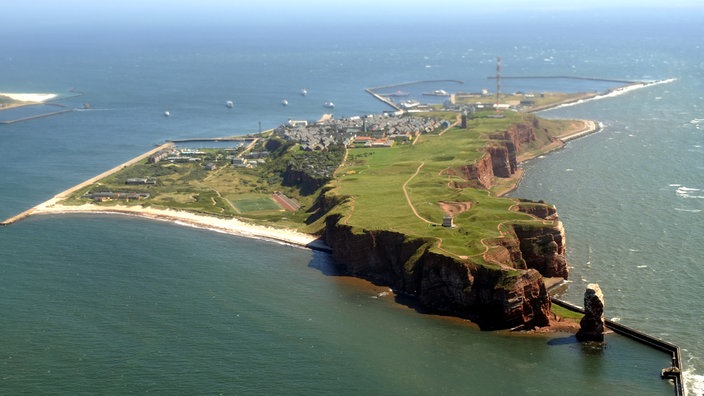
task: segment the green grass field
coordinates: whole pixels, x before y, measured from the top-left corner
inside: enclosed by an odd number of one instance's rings
[[[274,201],[269,197],[256,198],[242,199],[232,199],[228,197],[229,201],[238,212],[239,213],[264,212],[265,211],[279,211],[283,209]]]
[[[353,156],[338,172],[335,193],[353,198],[344,217],[347,224],[366,229],[392,230],[413,236],[434,238],[440,243],[443,250],[460,256],[481,256],[493,240],[501,238],[505,232],[500,225],[506,222],[531,222],[536,220],[529,216],[509,209],[516,201],[509,199],[494,197],[486,190],[473,188],[453,189],[451,182],[460,178],[446,174],[447,169],[461,167],[479,160],[483,155],[490,134],[503,131],[512,125],[523,120],[524,115],[513,113],[504,118],[473,120],[468,129],[453,128],[443,135],[423,135],[415,145],[396,146],[392,148],[356,149],[350,152]],[[440,201],[471,203],[471,209],[455,216],[455,228],[442,227],[444,212],[440,205]],[[550,141],[546,136],[540,136],[541,141]]]

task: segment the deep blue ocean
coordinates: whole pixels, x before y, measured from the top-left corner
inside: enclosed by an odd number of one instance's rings
[[[327,111],[321,104],[333,100],[335,117],[380,113],[388,108],[363,91],[369,87],[420,80],[462,80],[424,88],[471,91],[495,90],[496,56],[501,56],[503,75],[563,75],[652,80],[675,78],[672,82],[542,113],[546,117],[594,119],[604,124],[601,132],[569,142],[564,149],[525,163],[525,179],[511,195],[555,203],[566,230],[571,279],[563,298],[580,305],[586,283],[598,282],[606,294],[606,316],[682,347],[689,394],[704,394],[703,284],[704,218],[704,29],[696,18],[611,23],[586,19],[552,24],[511,23],[498,34],[483,22],[445,29],[431,26],[381,29],[359,26],[325,30],[276,28],[243,29],[224,25],[92,30],[64,26],[0,40],[0,92],[54,92],[66,98],[56,101],[77,111],[0,127],[0,218],[8,218],[169,139],[237,135],[273,128],[290,119],[317,119]],[[531,337],[481,332],[462,321],[418,313],[379,287],[357,279],[334,275],[327,255],[304,249],[137,218],[80,215],[33,217],[0,230],[0,394],[492,394],[594,394],[669,395],[673,386],[660,379],[660,369],[669,365],[668,356],[616,335],[608,335],[605,349],[584,348],[567,334]],[[573,80],[503,80],[502,91],[604,91],[610,84]]]

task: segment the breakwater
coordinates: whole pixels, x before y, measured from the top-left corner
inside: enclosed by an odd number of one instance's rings
[[[501,79],[561,79],[582,80],[589,81],[608,82],[626,84],[630,84],[643,83],[643,81],[620,79],[601,78],[597,77],[575,76],[558,75],[554,76],[501,76]],[[489,76],[488,79],[496,79],[496,76]]]
[[[217,138],[195,138],[175,139],[167,140],[168,142],[177,143],[205,142],[229,142],[227,141],[245,142],[255,140],[257,138],[239,137],[219,137]]]
[[[616,333],[648,346],[669,354],[671,355],[671,367],[662,368],[661,377],[664,379],[673,380],[675,395],[680,396],[684,396],[684,390],[682,378],[682,374],[683,370],[681,356],[681,351],[679,347],[671,343],[656,338],[647,334],[615,322],[610,320],[605,320],[606,327]],[[564,308],[584,314],[584,309],[571,303],[552,297],[551,301],[555,304]]]
[[[400,111],[403,109],[395,103],[386,96],[383,95],[376,92],[375,91],[379,90],[390,89],[413,85],[432,83],[439,83],[448,82],[453,83],[464,84],[464,82],[460,80],[446,79],[441,80],[425,80],[406,82],[391,84],[369,88],[365,89],[365,91],[377,99],[393,108],[398,111]]]
[[[12,124],[25,121],[56,115],[73,111],[73,109],[65,107],[66,106],[55,104],[44,104],[43,106],[52,106],[59,107],[59,110],[51,111],[43,113],[35,114],[7,120],[0,120],[0,124]],[[25,106],[15,107],[11,109],[3,110],[4,111],[9,111],[20,108]],[[26,105],[29,106],[35,106],[33,105]]]

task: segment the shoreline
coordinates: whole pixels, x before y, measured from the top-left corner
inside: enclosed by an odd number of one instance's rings
[[[247,238],[267,240],[310,249],[324,251],[330,251],[329,247],[322,242],[317,236],[289,229],[269,227],[246,222],[235,218],[221,218],[170,209],[159,209],[150,207],[118,205],[110,207],[103,207],[95,206],[90,203],[77,206],[64,205],[58,202],[62,199],[55,197],[33,208],[31,215],[64,215],[68,214],[115,215],[132,216],[173,223],[179,225],[210,230]]]
[[[583,128],[575,131],[570,131],[555,137],[553,142],[543,148],[542,150],[530,151],[517,156],[517,161],[519,165],[527,161],[537,158],[554,151],[563,149],[567,142],[584,136],[599,132],[603,129],[602,123],[591,120],[575,120],[583,123]],[[504,196],[517,188],[523,177],[523,168],[519,166],[515,174],[508,178],[508,181],[495,190],[494,193],[498,198]]]
[[[622,95],[632,91],[656,85],[671,83],[677,80],[676,78],[669,78],[665,79],[652,81],[634,82],[615,88],[608,90],[603,93],[598,93],[590,97],[555,104],[542,107],[529,111],[529,113],[538,113],[550,110],[573,106],[591,101],[614,97]]]

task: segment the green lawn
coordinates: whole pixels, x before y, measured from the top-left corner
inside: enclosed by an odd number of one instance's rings
[[[487,190],[471,188],[457,189],[450,186],[450,181],[460,178],[443,173],[449,168],[462,167],[480,159],[488,142],[488,135],[505,130],[514,123],[521,121],[522,114],[514,114],[502,119],[484,119],[471,121],[468,129],[453,128],[443,135],[423,135],[414,146],[407,145],[384,148],[350,150],[352,157],[339,172],[335,193],[352,197],[346,220],[347,224],[366,229],[386,229],[420,237],[432,237],[442,241],[442,249],[461,256],[480,256],[486,249],[484,242],[502,237],[501,223],[535,221],[529,216],[508,209],[516,203],[510,199],[491,197]],[[454,220],[455,228],[442,227],[444,212],[439,205],[439,201],[462,202],[471,202],[473,208],[456,216]],[[404,193],[404,183],[410,199],[410,205]],[[418,216],[414,215],[412,207],[416,209]],[[548,137],[539,137],[547,142]]]
[[[273,200],[269,197],[254,198],[244,199],[237,199],[235,195],[233,198],[228,197],[229,201],[239,213],[261,212],[266,211],[279,211],[283,209]]]

